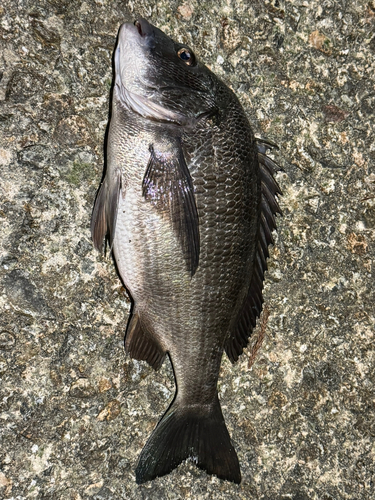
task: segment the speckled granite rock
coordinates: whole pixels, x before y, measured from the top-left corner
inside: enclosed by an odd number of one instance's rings
[[[374,160],[375,0],[335,1],[203,1],[15,0],[3,0],[0,9],[0,159],[1,279],[0,354],[0,497],[6,499],[235,499],[369,499],[374,497],[375,411],[374,380],[374,277],[375,181]],[[88,229],[92,205],[102,173],[104,136],[108,115],[111,78],[111,55],[120,23],[139,14],[148,18],[171,36],[192,45],[203,60],[237,92],[258,135],[275,141],[281,148],[276,158],[287,172],[278,176],[284,193],[282,204],[284,212],[266,279],[265,298],[269,313],[264,344],[250,370],[246,354],[235,367],[224,358],[219,384],[223,411],[240,459],[243,478],[241,486],[219,481],[186,462],[170,475],[140,487],[135,484],[134,470],[140,449],[175,392],[171,369],[167,363],[158,373],[124,355],[123,339],[130,303],[110,261],[94,253]]]

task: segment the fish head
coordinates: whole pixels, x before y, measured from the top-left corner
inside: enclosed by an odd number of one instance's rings
[[[128,109],[148,119],[163,122],[170,122],[181,126],[192,125],[201,117],[213,114],[215,107],[215,96],[217,84],[217,79],[203,64],[199,62],[194,53],[188,46],[175,42],[164,33],[144,19],[140,18],[134,23],[125,23],[120,27],[117,46],[115,52],[115,89],[114,96]]]

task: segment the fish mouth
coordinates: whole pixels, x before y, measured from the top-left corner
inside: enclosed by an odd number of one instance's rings
[[[192,119],[181,113],[167,108],[140,94],[129,89],[124,83],[122,76],[122,71],[128,72],[136,70],[137,78],[142,82],[142,68],[137,68],[136,59],[131,69],[126,66],[121,59],[123,50],[125,61],[127,56],[127,52],[132,49],[132,42],[137,44],[139,49],[144,49],[151,50],[155,45],[155,29],[147,20],[140,18],[133,23],[126,23],[121,26],[118,37],[118,42],[115,54],[115,86],[120,102],[128,109],[140,115],[145,118],[158,121],[174,123],[181,126],[185,126],[191,124]],[[147,83],[141,83],[146,87],[148,87]],[[138,49],[133,46],[134,50]]]
[[[149,47],[153,47],[155,38],[155,29],[145,18],[139,18],[133,22],[123,23],[120,28],[118,37],[120,41],[120,39],[124,39],[130,36],[136,41],[141,44],[147,43]]]
[[[154,33],[154,31],[152,26],[148,21],[143,18],[140,18],[134,21],[134,25],[137,29],[140,36],[143,37],[148,36]]]

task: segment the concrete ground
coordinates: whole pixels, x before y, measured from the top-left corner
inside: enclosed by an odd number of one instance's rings
[[[375,417],[374,334],[375,124],[375,1],[293,0],[211,1],[3,0],[0,9],[0,379],[0,497],[6,499],[196,499],[329,500],[374,498]],[[243,482],[238,486],[210,476],[186,462],[170,475],[137,487],[134,472],[140,450],[174,394],[173,376],[168,362],[157,374],[145,364],[130,360],[123,351],[123,339],[130,303],[111,261],[93,251],[89,228],[91,209],[102,174],[104,134],[107,125],[112,74],[111,57],[120,23],[142,15],[177,40],[192,45],[199,57],[238,94],[257,136],[272,140],[281,147],[274,156],[286,172],[277,175],[284,194],[281,203],[283,211],[265,282],[266,312],[248,350],[233,367],[224,356],[219,384],[223,412],[240,460]],[[262,331],[266,337],[253,365],[249,367],[251,346]]]

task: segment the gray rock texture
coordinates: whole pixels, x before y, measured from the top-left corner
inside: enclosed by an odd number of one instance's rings
[[[0,378],[0,499],[211,499],[326,500],[374,498],[375,413],[374,336],[375,124],[375,2],[370,0],[215,1],[3,0],[0,7]],[[277,176],[284,193],[281,203],[284,212],[266,276],[265,293],[266,311],[248,350],[234,367],[224,357],[219,385],[223,411],[240,460],[243,478],[239,486],[209,476],[188,462],[168,476],[138,487],[133,472],[140,450],[174,394],[173,376],[168,362],[157,374],[145,364],[133,361],[124,354],[123,339],[130,303],[110,259],[94,253],[89,232],[90,214],[103,169],[103,150],[112,76],[111,57],[120,23],[143,15],[178,41],[189,43],[205,63],[236,91],[258,136],[277,142],[281,150],[273,156],[286,171]],[[251,347],[262,334],[266,338],[251,366]]]

